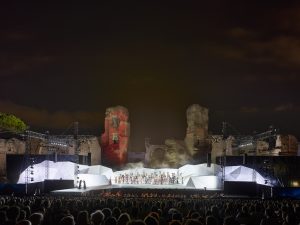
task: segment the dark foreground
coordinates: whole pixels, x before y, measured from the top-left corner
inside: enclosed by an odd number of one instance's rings
[[[271,199],[267,200],[257,199],[225,198],[219,193],[206,193],[185,195],[184,193],[165,193],[145,192],[135,193],[111,192],[107,191],[105,192],[97,193],[87,196],[31,196],[0,196],[0,224],[32,224],[55,225],[66,224],[87,225],[92,224],[96,225],[101,224],[105,225],[146,224],[159,224],[163,225],[170,224],[189,224],[216,225],[247,224],[260,225],[270,224],[295,225],[300,223],[300,201],[294,200],[277,200]]]

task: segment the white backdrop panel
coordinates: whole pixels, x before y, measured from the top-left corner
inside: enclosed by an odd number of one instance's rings
[[[106,176],[102,175],[88,174],[80,174],[78,175],[79,179],[77,180],[84,180],[86,183],[86,187],[101,186],[105,185],[109,185],[109,181]],[[82,182],[82,186],[83,188],[83,184]]]

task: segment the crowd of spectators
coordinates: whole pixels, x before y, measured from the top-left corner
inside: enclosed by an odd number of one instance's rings
[[[236,225],[240,224],[251,225],[299,225],[300,219],[300,202],[293,200],[272,200],[250,199],[198,198],[187,198],[183,196],[172,197],[172,195],[166,198],[153,196],[149,197],[137,197],[112,195],[100,196],[26,196],[22,197],[8,196],[0,196],[0,225],[105,225],[195,225],[199,224],[204,225]]]

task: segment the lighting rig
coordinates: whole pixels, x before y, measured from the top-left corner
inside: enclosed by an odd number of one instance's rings
[[[28,193],[28,184],[34,182],[34,166],[36,162],[34,155],[32,151],[32,141],[33,139],[41,141],[41,147],[45,147],[47,149],[46,160],[47,163],[45,167],[45,176],[47,180],[49,177],[49,157],[51,154],[55,154],[55,163],[57,160],[57,153],[62,149],[66,149],[69,147],[74,147],[75,162],[74,175],[75,183],[78,186],[79,163],[80,145],[86,142],[90,138],[93,136],[89,135],[78,135],[78,126],[79,126],[78,122],[74,122],[76,123],[72,123],[73,131],[73,135],[64,135],[66,134],[58,135],[49,135],[49,132],[44,133],[40,133],[28,130],[27,130],[22,134],[19,135],[24,139],[26,143],[26,147],[24,157],[25,168],[27,168],[25,172],[25,177],[26,193]],[[71,127],[70,126],[67,130]]]

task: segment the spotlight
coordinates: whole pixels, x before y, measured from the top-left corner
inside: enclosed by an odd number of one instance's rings
[[[293,181],[291,182],[292,186],[293,187],[299,187],[299,182],[297,181]]]

